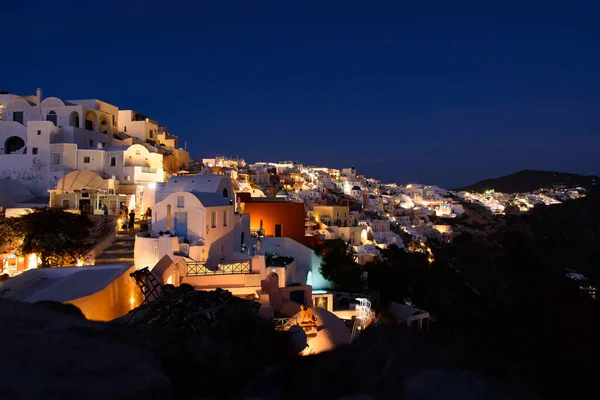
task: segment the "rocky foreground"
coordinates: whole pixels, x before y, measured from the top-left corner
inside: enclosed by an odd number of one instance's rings
[[[237,398],[241,399],[362,398],[452,399],[475,398],[503,399],[520,398],[508,392],[506,385],[495,384],[468,370],[448,352],[416,333],[399,328],[379,328],[365,332],[360,343],[340,348],[333,352],[310,357],[296,357],[288,334],[274,331],[271,327],[226,294],[212,292],[202,295],[181,295],[208,306],[225,298],[238,305],[219,315],[218,322],[200,325],[202,329],[176,331],[165,326],[147,312],[133,324],[120,321],[101,323],[85,320],[75,307],[55,304],[35,305],[0,299],[0,340],[3,346],[0,368],[2,378],[1,397],[8,399],[180,399]],[[163,307],[171,307],[180,300],[163,301]]]

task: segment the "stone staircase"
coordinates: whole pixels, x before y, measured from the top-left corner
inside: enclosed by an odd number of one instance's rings
[[[134,252],[135,236],[119,233],[112,245],[105,249],[100,255],[96,257],[95,262],[96,265],[107,264],[134,264]]]

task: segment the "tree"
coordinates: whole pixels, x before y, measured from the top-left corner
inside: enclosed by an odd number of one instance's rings
[[[418,295],[420,292],[413,289],[422,287],[423,277],[428,273],[428,263],[426,255],[417,252],[411,253],[394,245],[381,251],[381,256],[369,263],[365,264],[365,269],[368,273],[368,286],[370,290],[378,291],[380,295],[380,300],[383,307],[391,301],[397,301],[402,302],[405,298],[410,297],[414,294]]]
[[[362,278],[362,269],[355,260],[355,254],[353,248],[341,239],[326,240],[321,247],[314,250],[322,257],[320,272],[324,278],[332,282],[337,290],[349,291],[351,292],[364,290],[364,282]]]
[[[0,222],[0,249],[4,252],[15,252],[21,255],[36,254],[41,258],[41,267],[54,267],[76,262],[89,247],[88,239],[93,224],[87,216],[66,212],[60,209],[50,208],[45,208],[32,211],[20,217],[6,218]]]

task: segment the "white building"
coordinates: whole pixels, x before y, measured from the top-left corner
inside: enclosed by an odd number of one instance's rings
[[[144,185],[150,182],[164,182],[163,153],[174,160],[168,160],[184,166],[190,161],[187,152],[169,146],[176,143],[173,135],[163,134],[165,143],[160,143],[158,123],[130,110],[120,110],[114,106],[96,99],[63,101],[54,97],[42,99],[42,92],[39,88],[36,96],[25,97],[9,94],[0,94],[0,100],[2,116],[0,120],[0,177],[8,177],[23,182],[35,195],[44,196],[48,189],[54,189],[60,178],[72,171],[80,169],[93,171],[106,177],[113,177],[121,182],[124,189],[129,185]],[[129,192],[134,193],[140,188],[129,188]],[[176,165],[174,169],[178,170],[180,166]],[[154,146],[160,146],[160,151]]]
[[[179,245],[184,244],[190,247],[183,252],[191,259],[203,263],[215,264],[235,255],[236,260],[242,256],[241,251],[250,237],[249,217],[234,212],[235,208],[234,201],[235,197],[231,180],[221,175],[172,176],[166,183],[157,184],[155,189],[149,188],[144,197],[155,201],[144,204],[152,208],[151,237],[136,237],[135,262],[138,268],[155,264],[165,255],[171,255],[179,250]],[[168,243],[163,250],[159,245],[159,239],[168,234]]]

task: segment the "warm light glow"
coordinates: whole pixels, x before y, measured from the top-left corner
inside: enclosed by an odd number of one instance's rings
[[[151,182],[148,184],[148,188],[153,189],[157,188],[156,187],[156,182]]]
[[[84,260],[85,259],[81,258],[77,261],[77,266],[83,266],[84,264]]]
[[[130,211],[135,209],[135,195],[131,195],[130,203],[129,204],[128,208]]]
[[[133,307],[135,303],[135,299],[132,295],[130,298],[130,305]]]

